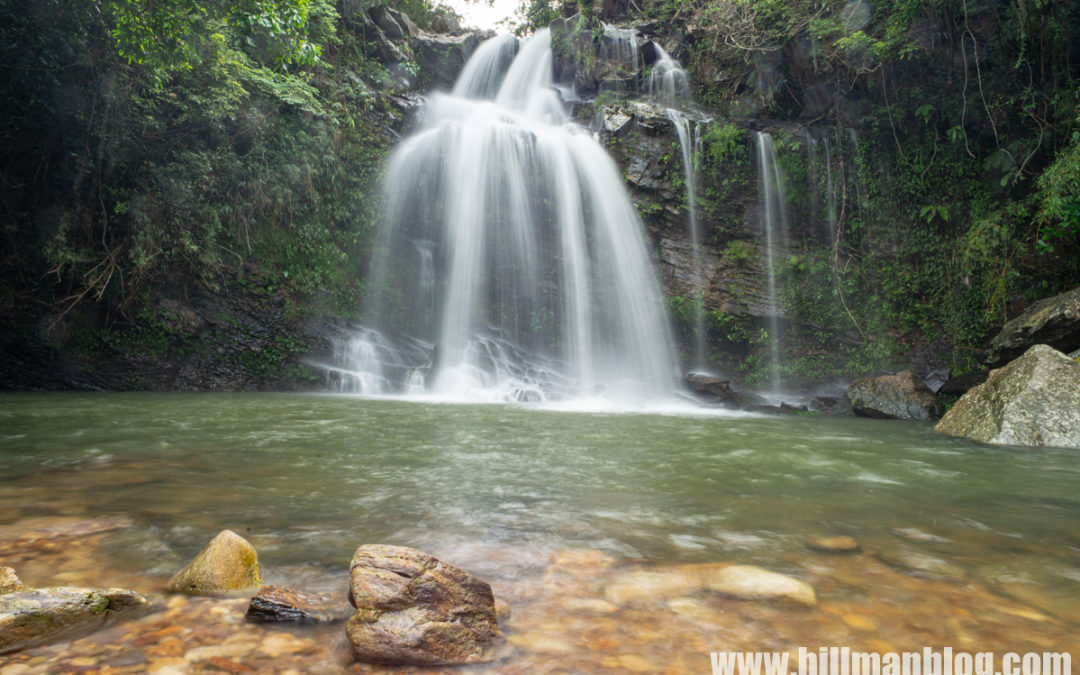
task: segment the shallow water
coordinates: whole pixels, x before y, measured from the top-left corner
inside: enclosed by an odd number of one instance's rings
[[[90,560],[23,553],[0,558],[31,585],[120,583],[153,594],[220,529],[235,529],[257,546],[267,582],[329,592],[343,588],[350,554],[362,543],[389,543],[417,547],[487,578],[515,612],[505,628],[517,652],[492,672],[708,672],[708,651],[735,647],[756,650],[837,645],[908,649],[937,646],[1004,651],[1073,650],[1080,623],[1080,458],[1075,452],[991,447],[940,436],[921,423],[793,417],[574,413],[504,405],[453,405],[313,395],[181,394],[21,394],[0,396],[0,541],[58,520],[123,514],[133,526],[96,537]],[[625,570],[714,562],[753,564],[804,579],[815,586],[821,605],[810,611],[732,600],[705,593],[616,609],[579,602],[603,599],[605,586]],[[313,645],[298,668],[338,672],[352,668],[338,627],[307,630]],[[807,538],[840,534],[858,538],[863,552],[849,557],[808,551]],[[206,622],[214,601],[175,599],[166,611],[170,623]],[[884,562],[899,554],[926,555],[951,570],[944,580]],[[265,639],[268,630],[231,619],[213,640]],[[88,642],[27,651],[40,664],[57,664]],[[151,615],[125,627],[134,636],[166,615]],[[121,656],[139,646],[117,639]],[[260,652],[253,649],[240,659],[257,664]],[[278,657],[274,669],[292,668]]]

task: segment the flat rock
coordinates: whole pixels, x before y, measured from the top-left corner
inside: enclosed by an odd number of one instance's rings
[[[820,537],[809,540],[806,545],[812,550],[825,553],[837,553],[837,554],[858,552],[861,548],[857,540],[849,536],[830,536],[826,537]]]
[[[115,615],[149,605],[148,601],[138,593],[122,589],[97,589],[73,587],[61,587],[15,591],[0,595],[0,655],[98,629]]]
[[[718,570],[707,577],[707,586],[710,590],[743,600],[785,601],[808,607],[814,607],[817,603],[816,595],[812,587],[804,581],[785,575],[749,565],[732,565]]]
[[[654,570],[636,570],[619,575],[605,588],[605,596],[608,601],[621,606],[644,606],[682,596],[691,596],[695,593],[706,590],[743,600],[772,601],[784,601],[811,607],[817,605],[816,594],[810,585],[798,579],[750,565],[710,564],[684,565]]]
[[[346,626],[346,632],[356,658],[362,662],[404,665],[453,665],[489,662],[498,658],[505,642],[497,624],[494,596],[489,584],[465,571],[442,562],[427,554],[408,547],[381,545],[363,545],[356,550],[350,566],[350,599],[357,610]]]
[[[847,396],[856,415],[875,418],[928,421],[939,418],[943,411],[943,406],[931,390],[910,371],[901,371],[893,375],[887,375],[857,379],[850,385]]]
[[[923,552],[906,549],[896,549],[878,552],[875,556],[884,564],[905,575],[914,577],[954,583],[963,583],[967,577],[966,571],[951,564],[940,558]]]
[[[167,584],[167,591],[195,595],[221,595],[251,593],[258,591],[263,586],[256,551],[246,540],[230,530],[224,530],[210,541],[188,566],[175,575]]]
[[[262,587],[257,595],[252,598],[245,616],[247,621],[263,623],[315,623],[341,621],[348,619],[352,611],[345,597],[303,592],[271,585]]]
[[[1080,449],[1080,364],[1062,353],[1046,345],[1036,345],[1007,365],[991,372],[985,383],[971,389],[957,402],[935,427],[936,432],[992,444],[1037,447],[1048,446]]]

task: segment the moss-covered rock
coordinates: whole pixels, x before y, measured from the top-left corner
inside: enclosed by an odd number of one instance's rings
[[[0,655],[93,630],[102,626],[114,615],[148,605],[148,601],[138,593],[122,589],[98,589],[70,587],[21,590],[0,594]]]
[[[999,445],[1042,446],[1080,448],[1080,364],[1047,345],[1036,345],[1007,365],[991,372],[986,382],[968,391],[941,420],[934,429],[940,433]]]
[[[876,418],[914,420],[927,421],[939,418],[942,414],[944,408],[933,392],[910,371],[902,371],[892,375],[863,378],[854,381],[849,388],[847,396],[851,402],[854,413],[861,416]]]
[[[1005,365],[1025,352],[1035,344],[1044,344],[1066,353],[1080,348],[1080,287],[1037,302],[1022,314],[1006,324],[992,342],[985,364],[992,368]]]
[[[224,530],[211,540],[189,565],[174,576],[167,584],[167,591],[194,595],[255,594],[263,585],[256,551],[249,542],[230,530]]]

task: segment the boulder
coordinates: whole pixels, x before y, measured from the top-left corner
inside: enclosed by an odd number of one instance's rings
[[[249,594],[258,591],[262,585],[257,553],[250,543],[230,530],[224,530],[212,539],[193,560],[190,564],[169,580],[167,591],[195,595]]]
[[[343,594],[338,596],[306,593],[276,586],[268,585],[262,587],[257,595],[252,598],[245,616],[246,621],[261,623],[316,623],[342,621],[349,618],[352,612]]]
[[[59,639],[98,629],[117,614],[148,605],[148,601],[138,593],[122,589],[100,589],[64,587],[21,590],[0,594],[0,654],[12,652]]]
[[[856,415],[875,418],[928,421],[939,418],[943,411],[943,406],[934,394],[910,371],[902,371],[895,374],[857,379],[850,386],[846,396],[851,402],[853,411]]]
[[[7,567],[0,567],[0,595],[17,591],[27,590],[27,588],[21,581],[13,568]]]
[[[386,34],[370,17],[365,15],[361,17],[364,37],[371,52],[379,62],[385,65],[389,65],[403,62],[409,59],[408,55],[396,44]]]
[[[421,33],[411,38],[410,44],[414,54],[414,60],[419,69],[422,87],[426,89],[435,88],[449,90],[463,69],[465,63],[479,44],[477,36],[471,32],[458,36],[434,35]]]
[[[697,396],[711,403],[716,403],[728,408],[737,409],[746,407],[746,402],[739,394],[732,390],[729,381],[719,378],[699,373],[690,373],[685,376],[684,380],[688,388]]]
[[[363,545],[356,550],[350,566],[350,599],[357,610],[346,626],[346,632],[357,660],[370,663],[406,665],[458,665],[489,662],[497,658],[504,639],[497,625],[494,597],[489,584],[465,571],[442,562],[427,554],[412,548],[386,545]]]
[[[377,4],[369,10],[368,14],[374,23],[382,30],[386,37],[392,40],[398,40],[410,35],[409,28],[399,19],[404,16],[399,12],[384,4]]]
[[[742,600],[784,601],[812,608],[817,604],[816,595],[812,587],[805,582],[798,579],[750,565],[731,565],[718,570],[707,578],[707,589]]]
[[[940,433],[998,445],[1067,447],[1080,449],[1080,363],[1046,345],[1037,345],[1030,348],[1024,355],[1003,367],[992,371],[985,383],[973,388],[962,397],[934,428]]]
[[[1018,317],[1007,323],[992,341],[986,361],[988,367],[995,368],[1008,363],[1027,351],[1033,345],[1044,344],[1066,353],[1080,348],[1080,287],[1065,293],[1039,301]]]

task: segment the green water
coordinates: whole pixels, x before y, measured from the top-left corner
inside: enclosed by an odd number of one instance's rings
[[[891,528],[914,528],[946,539],[925,544],[971,572],[994,565],[1038,585],[1058,585],[1069,595],[1080,585],[1080,455],[1074,452],[990,447],[937,435],[925,424],[848,419],[568,413],[498,405],[439,405],[318,395],[170,394],[31,394],[0,396],[0,514],[4,521],[47,513],[126,514],[159,545],[127,549],[128,564],[151,573],[162,565],[162,545],[182,560],[197,551],[213,533],[228,527],[256,541],[265,566],[316,565],[339,567],[362,542],[405,544],[445,555],[488,544],[509,544],[531,557],[564,548],[595,548],[618,558],[647,558],[660,562],[741,561],[784,569],[805,556],[805,538],[835,533],[856,536],[865,548],[898,540]]]

